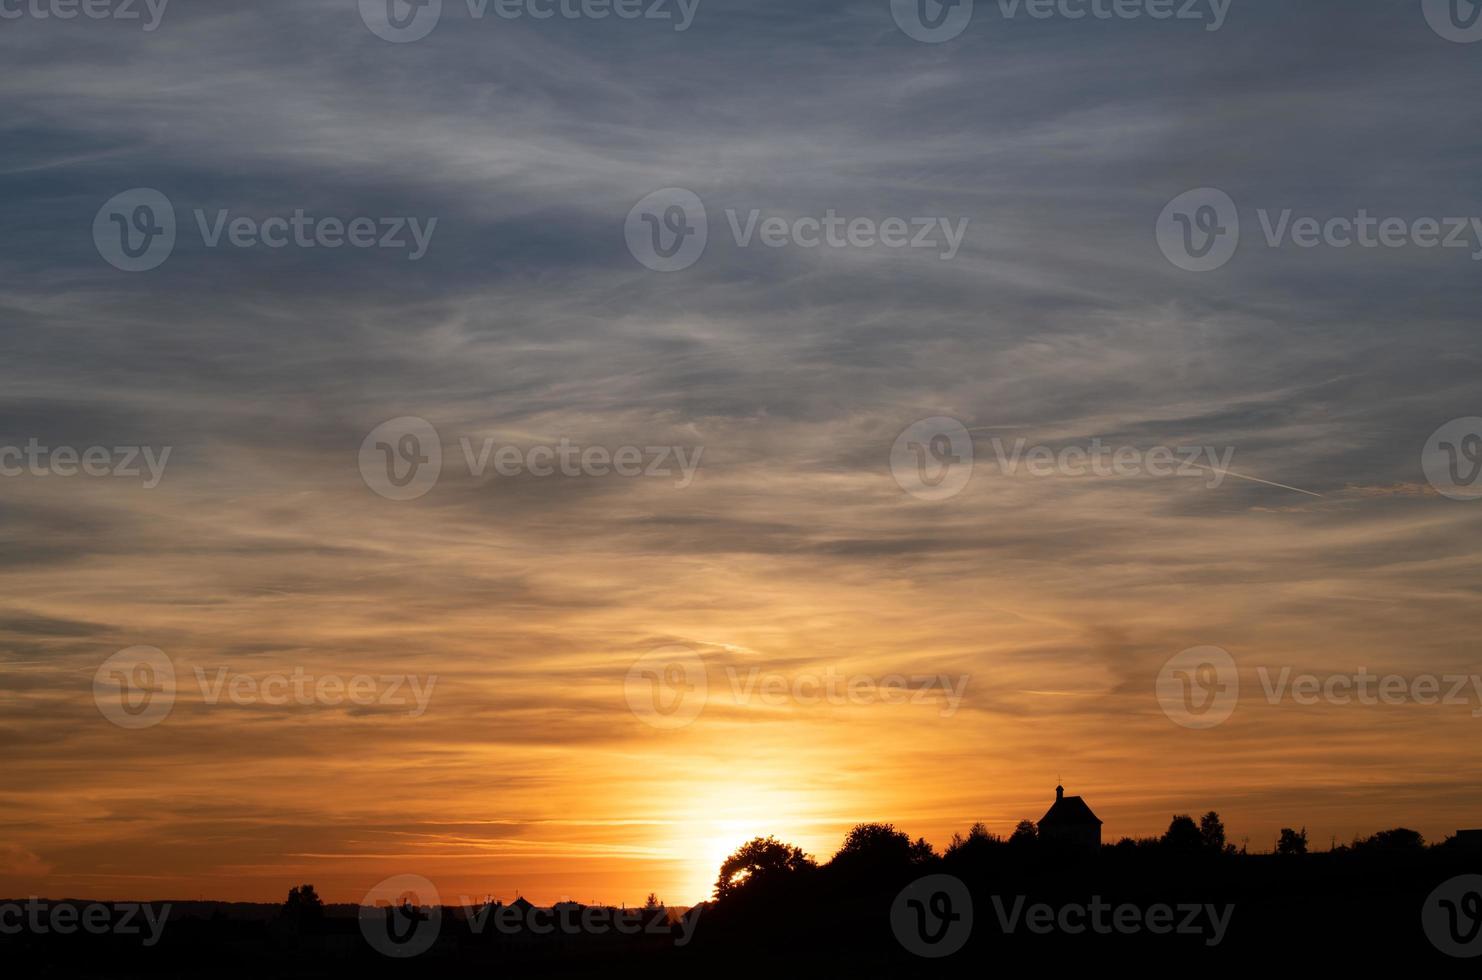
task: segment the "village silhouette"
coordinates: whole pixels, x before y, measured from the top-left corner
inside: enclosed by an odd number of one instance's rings
[[[1173,815],[1164,834],[1104,841],[1103,824],[1086,800],[1059,788],[1038,821],[1022,820],[1005,836],[976,823],[941,850],[886,823],[857,824],[825,862],[774,836],[746,841],[719,867],[712,899],[693,907],[670,907],[654,893],[638,908],[489,899],[471,907],[426,904],[414,890],[376,905],[325,904],[312,884],[292,885],[283,904],[176,902],[152,945],[124,934],[33,928],[0,931],[0,949],[7,962],[38,976],[413,976],[496,969],[542,976],[586,976],[631,971],[667,975],[751,975],[761,970],[827,975],[847,969],[867,976],[968,975],[992,969],[1107,965],[1212,970],[1269,965],[1451,967],[1482,955],[1482,829],[1462,829],[1436,843],[1403,826],[1321,849],[1312,847],[1305,828],[1283,828],[1267,852],[1230,842],[1218,812]],[[80,908],[81,899],[48,903]]]

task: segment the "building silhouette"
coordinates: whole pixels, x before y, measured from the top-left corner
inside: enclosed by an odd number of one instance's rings
[[[1075,849],[1098,850],[1101,844],[1101,822],[1080,796],[1065,796],[1063,786],[1056,785],[1056,800],[1037,824],[1039,840]]]

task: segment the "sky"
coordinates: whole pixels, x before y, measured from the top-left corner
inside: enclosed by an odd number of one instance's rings
[[[0,337],[0,893],[60,898],[276,900],[305,880],[331,901],[358,901],[389,875],[423,874],[444,897],[700,902],[726,853],[769,833],[827,859],[853,823],[882,819],[941,848],[976,821],[1001,834],[1047,810],[1058,782],[1090,803],[1108,841],[1160,833],[1174,813],[1220,811],[1232,841],[1269,851],[1281,826],[1306,826],[1315,847],[1403,824],[1433,839],[1482,823],[1478,540],[1482,503],[1434,476],[1438,432],[1480,432],[1481,49],[1434,28],[1435,4],[1328,0],[1190,5],[1202,19],[1046,16],[981,0],[955,37],[913,39],[909,3],[704,0],[667,18],[513,17],[448,0],[425,37],[398,37],[371,0],[137,3],[140,19],[39,17],[48,0],[0,2]],[[1222,649],[1240,692],[1219,724],[1192,727],[1157,694],[1181,650]],[[1192,224],[1239,216],[1239,247],[1195,272],[1164,209],[1193,190]],[[1303,245],[1292,221],[1361,215],[1407,227],[1398,245]],[[174,673],[165,717],[117,713],[119,685],[141,657]],[[1405,679],[1395,703],[1342,703],[1330,681],[1363,671]],[[1120,447],[1144,464],[1086,473],[1063,450]],[[1285,670],[1329,684],[1314,704],[1267,693]],[[1194,468],[1153,472],[1155,448],[1211,447]],[[145,233],[154,267],[132,271],[120,235]],[[1458,696],[1431,703],[1411,683],[1459,677]],[[1465,247],[1423,247],[1427,218]],[[364,245],[324,245],[359,217]],[[819,244],[830,216],[864,225]],[[566,447],[597,451],[564,469],[549,462]],[[892,219],[924,243],[887,245]],[[286,230],[297,213],[316,230],[302,244]],[[1033,446],[1066,464],[1028,466]]]

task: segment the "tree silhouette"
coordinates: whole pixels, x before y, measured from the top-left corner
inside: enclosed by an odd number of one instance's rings
[[[1304,826],[1299,832],[1289,828],[1282,828],[1275,852],[1281,855],[1306,855],[1308,847],[1308,840],[1306,830]]]
[[[281,918],[299,929],[312,929],[322,924],[324,916],[324,904],[312,884],[305,884],[290,889],[286,900],[280,910]]]
[[[1034,844],[1038,838],[1037,826],[1031,821],[1022,819],[1016,826],[1009,838],[1008,844],[1022,847]]]
[[[1161,839],[1161,844],[1170,849],[1180,851],[1196,851],[1203,847],[1205,843],[1200,828],[1188,814],[1173,817],[1167,830]]]
[[[983,823],[977,822],[972,825],[966,837],[955,832],[946,852],[946,856],[962,856],[976,854],[1002,843],[1001,839],[990,833]]]
[[[843,844],[832,860],[831,864],[856,867],[877,867],[881,868],[921,864],[936,856],[930,845],[921,837],[912,842],[908,836],[888,823],[866,823],[857,825],[847,833]]]
[[[1220,853],[1224,852],[1226,845],[1225,828],[1216,811],[1211,810],[1201,817],[1199,825],[1199,831],[1203,844],[1207,849]]]
[[[744,844],[722,863],[715,888],[716,900],[723,901],[734,896],[742,889],[784,880],[795,875],[816,869],[816,862],[797,847],[779,841],[771,836],[764,838],[756,838]]]

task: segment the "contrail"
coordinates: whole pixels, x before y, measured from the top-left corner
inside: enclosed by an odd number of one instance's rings
[[[1323,494],[1316,492],[1254,477],[1240,474],[1227,470],[1223,471],[1201,464],[1189,462],[1187,465],[1217,473],[1221,473],[1241,479],[1266,485],[1290,490],[1317,497],[1323,497]]]

